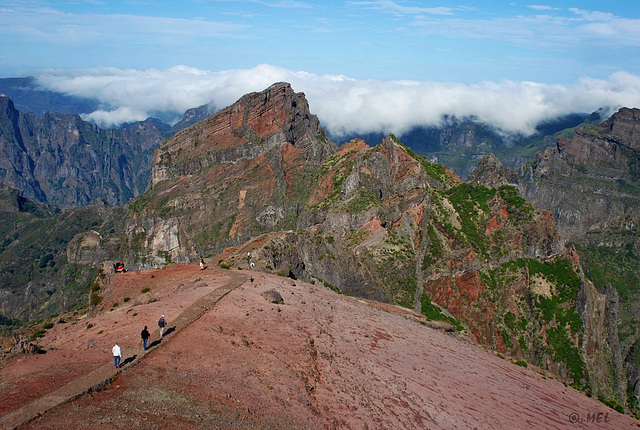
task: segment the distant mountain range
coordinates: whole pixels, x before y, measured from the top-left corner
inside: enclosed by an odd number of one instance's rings
[[[180,130],[210,115],[210,109],[207,105],[188,110],[181,121],[172,127],[157,118],[122,124],[118,129],[103,129],[80,118],[79,114],[91,112],[99,107],[97,102],[41,89],[34,78],[0,78],[0,135],[0,149],[4,156],[0,161],[0,183],[21,190],[23,196],[37,202],[54,204],[64,208],[82,207],[102,200],[110,205],[119,205],[144,192],[149,187],[151,159],[152,152],[160,143]]]
[[[118,129],[105,130],[83,120],[77,115],[91,112],[99,108],[98,101],[64,95],[41,88],[34,77],[0,79],[0,93],[8,96],[3,98],[0,122],[5,129],[3,146],[7,157],[0,164],[0,182],[23,191],[24,196],[39,202],[56,204],[63,208],[79,207],[102,200],[111,205],[122,204],[145,191],[149,185],[151,153],[161,142],[183,129],[215,113],[215,108],[207,105],[192,108],[185,112],[181,121],[171,126],[156,118],[149,118],[145,121],[122,124]],[[551,144],[558,135],[570,136],[574,128],[583,123],[598,123],[603,120],[597,112],[590,115],[570,113],[561,118],[538,125],[538,133],[532,136],[505,136],[489,126],[470,119],[445,118],[442,127],[416,128],[397,137],[415,152],[452,169],[463,179],[477,166],[479,160],[486,155],[495,154],[506,167],[517,167]],[[326,136],[339,144],[357,137],[372,145],[380,143],[386,137],[380,133],[371,133],[359,136]]]
[[[20,77],[16,78],[0,78],[0,94],[5,94],[13,101],[16,109],[23,113],[30,112],[41,118],[47,111],[65,114],[80,114],[92,112],[100,108],[99,102],[95,100],[66,95],[48,90],[39,86],[35,77]]]
[[[583,124],[595,124],[604,121],[599,110],[591,114],[581,113],[569,113],[553,120],[538,124],[534,135],[528,136],[503,134],[493,127],[471,119],[460,119],[453,117],[444,118],[443,125],[430,127],[417,127],[396,136],[415,152],[427,157],[433,162],[441,163],[454,170],[464,180],[477,165],[480,159],[489,154],[495,154],[505,166],[515,168],[534,157],[536,153],[551,145],[557,136],[562,135],[570,136],[576,127]],[[348,136],[342,139],[347,141],[353,138],[360,138],[373,145],[379,143],[385,136],[381,133],[368,133],[370,134]]]
[[[111,205],[119,205],[146,191],[149,183],[152,152],[168,135],[151,122],[140,122],[125,129],[104,130],[83,120],[76,114],[65,114],[46,112],[40,118],[31,113],[24,114],[15,109],[13,102],[6,96],[0,96],[0,182],[11,187],[20,189],[25,197],[38,202],[55,204],[63,208],[84,206],[102,200]]]

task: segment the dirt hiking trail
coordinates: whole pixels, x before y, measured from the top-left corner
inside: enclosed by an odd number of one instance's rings
[[[17,428],[50,410],[60,405],[97,390],[115,380],[121,374],[137,364],[147,356],[155,353],[170,341],[172,337],[194,322],[215,305],[224,296],[250,279],[250,275],[232,271],[218,272],[214,270],[213,275],[222,278],[225,285],[217,287],[212,291],[193,302],[176,317],[172,320],[167,320],[167,327],[161,339],[158,327],[151,334],[146,351],[129,348],[124,349],[120,365],[116,369],[112,360],[97,368],[70,381],[63,386],[32,401],[0,418],[0,429],[12,429]],[[188,267],[189,272],[193,272],[192,277],[197,281],[201,281],[205,273]],[[113,276],[124,277],[130,274],[117,274]],[[212,271],[208,269],[206,274],[211,276]]]

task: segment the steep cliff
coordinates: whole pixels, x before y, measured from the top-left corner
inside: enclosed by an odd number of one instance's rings
[[[327,140],[316,116],[309,113],[308,104],[302,93],[294,93],[289,84],[275,84],[263,92],[248,94],[234,104],[212,116],[176,134],[155,151],[152,172],[152,190],[131,204],[131,218],[126,225],[130,247],[129,261],[142,265],[155,265],[169,261],[188,261],[220,251],[225,246],[241,243],[263,232],[293,229],[315,186],[322,163],[338,149],[334,143]]]
[[[632,394],[640,378],[640,356],[637,352],[640,339],[637,322],[640,317],[640,306],[637,299],[640,292],[640,277],[638,270],[640,259],[640,109],[623,108],[601,124],[589,125],[577,128],[572,138],[558,138],[555,145],[538,154],[534,160],[522,166],[518,173],[519,191],[529,201],[554,213],[560,235],[575,245],[580,255],[586,278],[592,282],[603,302],[601,308],[596,314],[603,320],[604,330],[611,355],[608,359],[616,370],[609,397],[634,403],[637,411],[637,399]]]
[[[55,204],[64,208],[78,207],[94,203],[101,199],[111,205],[119,205],[144,192],[149,184],[152,152],[166,136],[156,125],[149,122],[139,122],[124,130],[104,130],[83,120],[77,115],[46,112],[42,117],[37,117],[32,113],[18,113],[9,97],[2,95],[0,101],[0,183],[21,190],[23,196],[38,202]]]
[[[556,145],[547,149],[520,169],[520,192],[525,198],[540,207],[554,212],[559,232],[568,239],[581,239],[593,227],[605,221],[609,223],[636,213],[640,205],[640,109],[623,108],[606,121],[598,125],[579,127],[571,139],[559,138]]]

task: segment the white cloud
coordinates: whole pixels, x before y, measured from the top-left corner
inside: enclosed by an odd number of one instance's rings
[[[527,7],[536,10],[562,10],[559,8],[546,5],[527,5]]]
[[[569,12],[570,11],[577,15],[582,19],[589,21],[603,21],[607,22],[616,19],[616,16],[610,13],[606,13],[595,11],[591,11],[583,10],[576,8],[569,8]]]
[[[140,120],[146,119],[148,116],[145,112],[136,110],[136,109],[129,106],[124,106],[111,110],[97,110],[86,115],[85,114],[83,119],[98,124],[108,125],[113,124],[120,124],[133,121],[131,119]]]
[[[407,6],[400,5],[396,2],[388,0],[378,0],[376,1],[351,1],[346,3],[351,5],[367,7],[367,8],[379,10],[397,15],[419,15],[423,14],[442,15],[452,15],[454,9],[450,7],[429,7]]]
[[[592,112],[604,106],[621,107],[640,107],[640,76],[624,72],[613,73],[607,80],[584,78],[572,85],[554,85],[531,82],[481,82],[473,85],[430,81],[397,81],[357,80],[341,75],[317,75],[301,71],[296,72],[269,65],[261,65],[254,68],[212,72],[179,65],[165,70],[128,70],[108,68],[42,72],[38,77],[40,84],[52,90],[79,96],[96,98],[103,103],[104,108],[86,117],[104,126],[128,121],[143,120],[154,112],[163,111],[180,115],[190,108],[210,103],[219,108],[230,105],[246,93],[263,90],[275,82],[290,82],[295,92],[305,92],[312,113],[316,114],[329,132],[336,135],[375,131],[401,134],[415,126],[439,125],[444,115],[452,115],[460,118],[472,116],[505,132],[531,134],[539,122],[572,112]]]
[[[610,13],[582,10],[571,7],[569,15],[554,13],[545,13],[534,15],[512,16],[508,15],[489,18],[449,19],[435,18],[424,15],[416,17],[409,28],[423,35],[442,35],[454,39],[478,39],[525,47],[538,47],[551,48],[555,50],[579,47],[584,47],[586,43],[611,46],[640,46],[640,19],[623,18]],[[528,7],[543,11],[552,11],[546,7],[533,5]]]
[[[260,4],[265,6],[277,8],[284,8],[288,9],[295,8],[312,8],[312,6],[306,3],[293,0],[266,1],[256,0],[248,0],[254,3]]]
[[[120,14],[98,14],[90,13],[78,14],[68,13],[45,7],[15,7],[0,10],[0,34],[13,34],[46,42],[47,44],[77,46],[108,41],[141,40],[155,38],[176,43],[189,39],[205,36],[210,37],[246,37],[243,33],[247,31],[248,26],[229,22],[216,22],[203,19],[191,19]]]

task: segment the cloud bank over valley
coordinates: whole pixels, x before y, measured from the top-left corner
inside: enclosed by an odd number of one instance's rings
[[[372,132],[395,133],[400,135],[414,127],[440,125],[444,116],[473,117],[505,133],[532,134],[539,123],[569,113],[589,113],[605,107],[613,111],[620,107],[640,107],[640,76],[624,72],[613,73],[606,79],[583,78],[573,84],[550,84],[522,81],[481,82],[474,84],[447,82],[404,80],[389,81],[353,79],[343,75],[320,75],[263,64],[250,69],[238,69],[214,72],[178,65],[164,70],[153,69],[145,70],[106,68],[43,71],[35,75],[43,88],[69,95],[99,100],[102,109],[82,115],[86,119],[104,127],[116,126],[122,123],[143,120],[151,115],[176,123],[187,109],[209,104],[219,110],[233,103],[246,93],[263,90],[275,82],[290,82],[295,92],[305,92],[312,113],[316,114],[329,133],[334,136]]]

